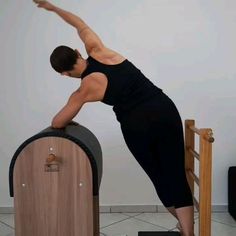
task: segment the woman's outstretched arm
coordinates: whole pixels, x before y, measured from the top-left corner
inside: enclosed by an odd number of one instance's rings
[[[51,11],[55,13],[59,16],[66,22],[72,26],[75,27],[81,39],[85,45],[86,50],[89,55],[92,51],[97,51],[101,50],[105,47],[104,46],[101,40],[95,32],[78,16],[70,12],[64,10],[54,5],[47,1],[36,0],[32,0],[38,5],[39,8],[43,8],[49,11]]]

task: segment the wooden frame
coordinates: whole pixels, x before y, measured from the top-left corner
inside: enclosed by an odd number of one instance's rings
[[[99,236],[99,196],[93,196],[92,179],[92,171],[90,162],[85,152],[75,143],[67,139],[59,137],[43,137],[32,142],[23,149],[16,161],[14,173],[14,195],[15,217],[15,232],[16,236],[49,236],[53,235],[62,236],[68,235],[91,236]],[[59,166],[55,169],[53,166]],[[51,149],[54,150],[52,154]]]
[[[195,128],[195,120],[185,120],[185,165],[187,177],[193,196],[195,206],[199,213],[199,236],[211,236],[211,202],[212,180],[212,144],[214,141],[212,130],[208,128],[201,129]],[[195,149],[195,135],[199,135],[199,154]],[[195,186],[194,181],[199,187],[199,195],[198,200],[194,197],[195,190]],[[195,163],[196,159],[199,163],[199,172],[197,176],[195,169]]]

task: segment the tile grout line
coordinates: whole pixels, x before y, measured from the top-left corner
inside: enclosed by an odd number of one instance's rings
[[[146,223],[152,224],[152,225],[160,227],[169,231],[174,231],[172,230],[177,229],[176,227],[169,229],[165,227],[151,223],[152,222],[148,222],[137,218],[135,218],[135,215],[134,217],[135,219],[142,221]],[[164,214],[170,214],[171,215],[169,212],[165,212]],[[158,212],[157,212],[153,214],[158,214]],[[145,213],[144,211],[142,214]]]
[[[10,228],[15,230],[15,228],[10,225],[9,225],[6,223],[2,221],[0,221],[0,223],[1,223]]]
[[[154,224],[150,222],[145,221],[137,218],[134,217],[136,217],[144,213],[144,212],[138,214],[134,216],[130,216],[123,213],[117,212],[115,212],[121,214],[128,217],[128,218],[118,221],[103,227],[100,227],[100,229],[103,229],[111,226],[118,223],[128,220],[133,218],[134,219],[145,223],[150,224],[154,226],[156,226],[162,228],[166,230],[170,230],[168,228],[158,225]]]
[[[127,215],[124,213],[119,213],[126,216],[128,216],[130,217],[125,220],[127,220],[132,218],[136,220],[138,220],[142,222],[150,224],[154,226],[160,227],[166,230],[169,230],[169,229],[165,227],[163,226],[157,225],[147,221],[136,218],[136,217],[141,215],[145,213],[146,212],[143,212],[139,213],[137,215],[131,216]],[[173,228],[174,229],[177,227]],[[171,230],[173,229],[170,229],[170,231]],[[168,212],[167,214],[169,214]],[[119,223],[118,221],[117,223]],[[113,224],[115,224],[114,222]]]
[[[100,229],[104,229],[115,224],[125,221],[134,217],[131,216],[127,218],[116,222],[110,224],[106,226],[100,227]]]
[[[165,227],[154,224],[146,221],[135,218],[135,216],[130,216],[129,218],[115,222],[111,224],[104,227],[99,228],[102,229],[103,229],[111,226],[116,224],[127,220],[130,219],[134,218],[136,220],[149,224],[163,229],[169,231],[169,229]],[[143,214],[142,212],[141,214]]]
[[[107,236],[105,233],[101,232],[98,232],[104,236]]]
[[[122,222],[126,220],[131,219],[133,218],[142,222],[143,222],[159,227],[164,228],[162,229],[172,230],[176,229],[176,227],[174,228],[168,229],[162,226],[151,223],[137,218],[136,217],[146,212],[137,213],[136,215],[132,216],[130,216],[122,212],[111,212],[111,208],[110,207],[110,211],[104,214],[108,214],[119,213],[123,215],[129,217],[123,220],[118,221],[106,226],[99,228],[102,229],[103,229],[110,226],[114,225],[114,224]],[[234,225],[221,222],[219,220],[212,218],[212,222],[219,223],[219,224],[231,227],[236,228],[236,226]],[[15,228],[8,224],[0,220],[0,224],[1,223],[10,228],[14,230],[15,230]],[[193,218],[195,218],[196,221],[199,217],[197,216]],[[107,236],[106,234],[102,233],[100,234],[104,234],[102,235]],[[169,214],[168,212],[165,213]],[[156,212],[157,214],[159,213],[157,212]],[[99,213],[102,214],[104,213]]]
[[[145,212],[140,212],[142,213],[137,213],[137,215],[131,216],[129,217],[135,217],[140,215],[144,213]],[[125,216],[129,216],[127,212],[127,214],[125,213],[119,213],[125,215]]]
[[[142,222],[150,224],[154,226],[156,226],[162,228],[166,230],[170,230],[169,229],[163,226],[157,225],[147,221],[143,220],[133,217],[135,219]]]
[[[233,225],[221,222],[215,219],[211,219],[211,221],[217,223],[228,226],[235,228],[236,228],[236,225],[233,226]]]

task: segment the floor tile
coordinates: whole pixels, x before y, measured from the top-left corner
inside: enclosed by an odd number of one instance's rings
[[[127,212],[123,212],[120,214],[126,215],[132,217],[134,217],[142,214],[144,213],[127,213],[129,212],[125,213]]]
[[[214,222],[212,222],[212,235],[217,236],[232,236],[236,235],[236,228],[231,226],[220,223]]]
[[[236,227],[232,227],[232,226],[217,222],[213,221],[212,220],[211,229],[211,235],[214,236],[232,236],[236,235]],[[194,232],[196,236],[197,235],[199,234],[199,222],[198,218],[195,222]]]
[[[2,222],[14,228],[14,214],[0,214],[0,222]]]
[[[168,213],[125,213],[100,213],[100,236],[137,236],[139,231],[163,231],[173,229],[175,230],[177,220]],[[222,212],[218,213],[212,213],[212,236],[231,236],[236,235],[236,223],[234,219],[226,212]],[[14,214],[0,214],[0,236],[14,236]],[[199,220],[198,218],[198,214],[195,214],[195,235],[198,235],[199,230],[198,227]]]
[[[139,231],[159,231],[166,230],[162,228],[139,220],[134,218],[131,218],[121,222],[101,229],[100,231],[108,236],[119,236],[124,235],[133,236],[137,236]]]
[[[11,228],[0,222],[0,236],[14,236],[14,229]]]
[[[137,219],[139,219],[148,223],[151,223],[156,225],[159,226],[163,227],[167,229],[172,229],[176,227],[177,221],[171,214],[167,213],[144,213],[142,214],[134,217]]]
[[[212,213],[212,220],[216,222],[223,223],[229,225],[233,227],[236,227],[236,220],[234,220],[232,216],[228,213],[226,212],[222,212],[220,213]]]
[[[101,213],[100,216],[100,228],[102,228],[115,223],[118,222],[125,220],[131,217],[123,214],[117,213]]]
[[[3,236],[15,236],[15,232],[10,233]]]

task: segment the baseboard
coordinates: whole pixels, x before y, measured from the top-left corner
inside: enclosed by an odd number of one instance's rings
[[[14,214],[14,208],[12,207],[0,207],[0,214]]]
[[[212,212],[228,212],[228,205],[213,205],[212,208]]]
[[[100,213],[120,213],[124,212],[135,213],[144,213],[142,212],[149,213],[155,213],[160,212],[158,213],[163,213],[167,212],[166,208],[162,205],[101,205],[100,208]],[[212,208],[212,212],[228,212],[228,206],[226,205],[213,205]],[[13,214],[14,212],[14,208],[12,207],[0,207],[0,214]]]

